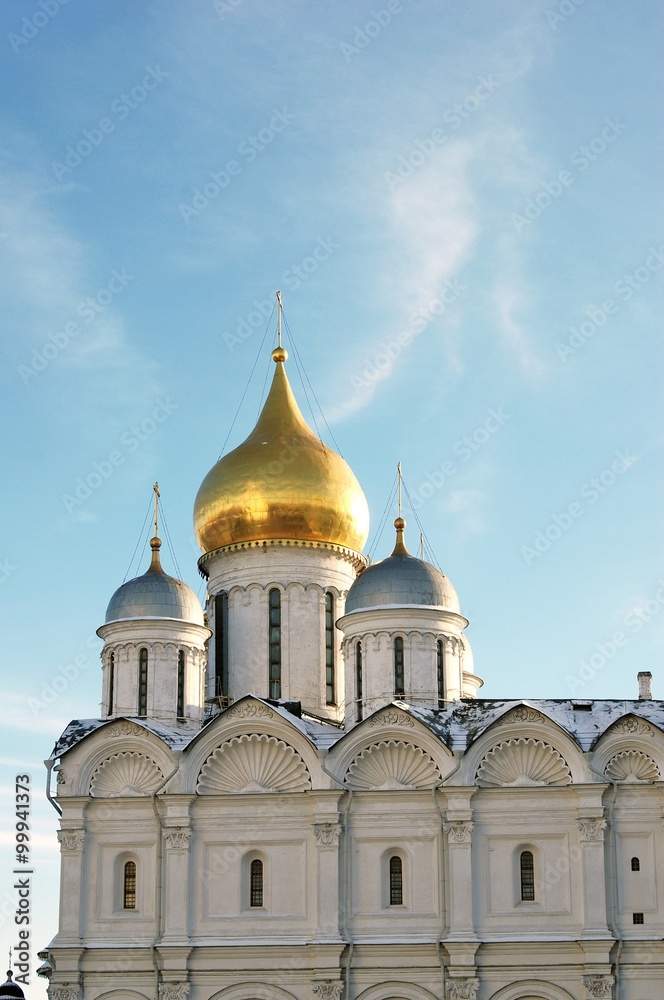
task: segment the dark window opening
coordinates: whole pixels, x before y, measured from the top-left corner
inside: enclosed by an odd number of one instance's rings
[[[124,866],[123,873],[123,909],[136,909],[136,863],[132,861],[127,861]]]
[[[528,851],[523,851],[520,856],[520,869],[521,901],[535,901],[534,865],[534,860],[532,852]]]
[[[631,860],[631,869],[634,873],[640,871],[640,859],[637,857],[633,857]]]
[[[147,700],[148,678],[148,649],[142,648],[139,653],[139,667],[138,690],[138,716],[143,717],[147,716]]]
[[[180,650],[178,654],[177,689],[177,701],[176,714],[178,718],[183,718],[185,713],[184,709],[185,695],[185,656],[184,651]]]
[[[395,696],[405,696],[405,691],[404,653],[404,640],[401,636],[395,638],[394,643],[394,692]]]
[[[362,721],[363,717],[363,673],[362,650],[361,641],[357,641],[356,646],[356,695],[357,717],[357,722]]]
[[[250,870],[250,907],[263,907],[263,862],[259,859],[255,859],[251,861]]]
[[[644,924],[644,914],[641,912],[634,912],[633,915],[633,924],[640,924],[638,925]]]
[[[334,626],[335,617],[334,614],[334,599],[332,594],[328,592],[325,596],[325,640],[326,672],[326,705],[336,705],[335,687]]]
[[[389,893],[390,905],[403,905],[403,870],[402,859],[398,856],[392,856],[389,861]]]
[[[108,697],[108,713],[109,715],[113,713],[114,696],[114,672],[115,664],[114,653],[111,653],[109,663],[109,674]]]
[[[214,597],[214,697],[224,697],[229,695],[228,668],[228,595],[225,591]]]
[[[437,646],[437,687],[438,707],[444,707],[445,683],[445,673],[444,668],[445,664],[444,641],[438,639]]]
[[[281,593],[278,589],[274,589],[269,592],[269,697],[275,699],[281,699]]]

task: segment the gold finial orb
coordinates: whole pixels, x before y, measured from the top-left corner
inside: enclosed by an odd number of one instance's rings
[[[394,522],[394,526],[397,531],[403,531],[406,526],[406,520],[402,517],[397,517]]]
[[[161,547],[162,543],[160,539],[156,536],[150,540],[150,546],[153,551],[158,551]]]
[[[272,354],[272,358],[275,363],[284,363],[288,357],[288,353],[285,348],[279,346],[273,350]]]

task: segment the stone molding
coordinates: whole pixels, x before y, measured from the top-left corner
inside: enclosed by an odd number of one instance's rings
[[[141,727],[129,722],[123,721],[110,726],[105,729],[105,738],[115,738],[141,735],[145,732]]]
[[[80,994],[80,988],[78,984],[52,984],[48,986],[47,993],[49,1000],[79,1000]]]
[[[498,726],[516,723],[524,724],[531,723],[542,724],[548,721],[540,712],[525,705],[521,705],[510,710],[496,721],[493,725]]]
[[[407,715],[396,710],[386,710],[368,720],[368,725],[373,728],[379,726],[398,725],[405,726],[409,728],[414,728],[414,722],[412,718]]]
[[[578,820],[577,825],[580,832],[580,840],[585,843],[600,842],[604,842],[604,831],[607,825],[606,820],[602,818],[584,818]]]
[[[85,839],[85,834],[83,830],[60,830],[57,834],[61,847],[61,852],[78,852],[82,850]]]
[[[474,824],[471,822],[455,820],[444,823],[444,828],[448,835],[449,842],[456,844],[465,844],[471,842]]]
[[[188,849],[191,836],[191,831],[186,828],[174,828],[172,829],[166,829],[163,834],[166,844],[167,849],[175,851],[182,851]]]
[[[341,1000],[343,992],[343,983],[339,980],[321,980],[311,982],[312,991],[318,1000]]]
[[[466,978],[464,979],[448,979],[447,986],[448,996],[449,1000],[475,1000],[479,985],[479,980],[472,978]]]
[[[610,726],[608,731],[615,733],[621,733],[634,736],[640,735],[653,737],[654,731],[652,727],[647,721],[638,719],[633,716],[628,717],[628,718],[621,720]]]
[[[160,1000],[188,1000],[190,988],[189,984],[161,983],[159,989]]]
[[[235,718],[243,719],[260,717],[258,718],[273,719],[274,713],[266,706],[259,703],[252,702],[245,705],[236,706],[226,712],[226,718],[230,719]]]
[[[316,840],[317,846],[339,846],[340,828],[339,824],[329,822],[314,825],[313,829]]]
[[[584,977],[583,984],[586,990],[586,994],[587,1000],[594,1000],[594,998],[606,998],[609,1000],[613,997],[613,986],[615,981],[613,976],[608,975],[606,976],[594,976]]]

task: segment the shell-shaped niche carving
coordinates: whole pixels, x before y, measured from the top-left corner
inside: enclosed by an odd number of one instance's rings
[[[92,776],[90,792],[93,797],[141,796],[151,794],[159,785],[163,778],[162,772],[153,760],[142,754],[135,752],[123,752],[112,756],[102,762]]]
[[[628,783],[647,782],[653,782],[660,779],[660,771],[652,757],[640,751],[634,750],[628,750],[619,753],[610,760],[605,769],[605,776],[611,780]]]
[[[476,781],[482,787],[499,786],[566,785],[571,783],[571,772],[563,757],[552,747],[542,741],[531,738],[519,738],[505,741],[492,748],[485,756],[477,770]]]
[[[210,794],[231,793],[304,791],[311,788],[311,780],[304,761],[294,749],[283,741],[271,736],[252,734],[233,738],[215,749],[202,768],[197,785],[197,792]]]
[[[413,788],[430,788],[441,781],[441,773],[432,758],[420,748],[408,742],[389,740],[369,746],[358,755],[350,766],[345,778],[345,784],[352,789],[370,789],[379,790]]]

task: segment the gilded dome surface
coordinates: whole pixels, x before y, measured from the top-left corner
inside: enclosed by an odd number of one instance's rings
[[[400,518],[394,523],[397,528],[397,543],[393,552],[390,556],[366,568],[353,583],[348,592],[345,607],[346,614],[369,608],[387,607],[422,606],[444,608],[460,615],[459,601],[455,590],[448,578],[433,565],[413,556],[406,550],[403,540],[404,521]]]
[[[151,540],[152,552],[152,562],[148,572],[125,583],[116,590],[109,603],[106,614],[105,623],[128,619],[147,618],[162,618],[179,619],[199,625],[204,625],[203,611],[199,599],[191,588],[182,581],[166,574],[161,567],[158,553],[160,542],[157,538]]]
[[[273,354],[276,369],[270,391],[255,428],[244,442],[217,462],[205,478],[197,494],[194,509],[194,527],[199,546],[206,553],[231,544],[277,539],[332,543],[360,553],[368,537],[369,513],[365,496],[351,469],[340,455],[325,446],[307,425],[296,402],[284,369],[285,351],[279,347]]]

